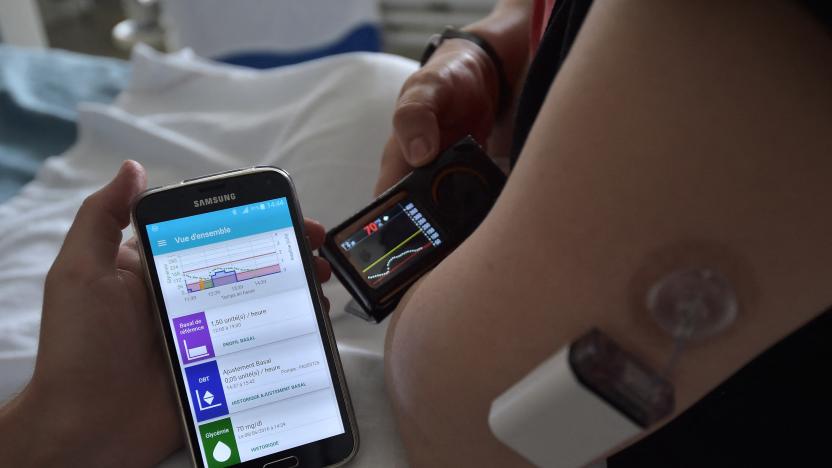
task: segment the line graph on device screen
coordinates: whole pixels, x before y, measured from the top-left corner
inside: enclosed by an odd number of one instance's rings
[[[230,284],[281,273],[286,268],[282,264],[284,245],[277,233],[266,233],[186,250],[171,256],[166,266],[169,278],[180,277],[179,284],[185,283],[183,293],[194,293]]]

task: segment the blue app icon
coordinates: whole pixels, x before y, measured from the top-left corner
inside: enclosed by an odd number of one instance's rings
[[[216,360],[185,368],[190,395],[197,421],[202,421],[228,414],[228,409]]]

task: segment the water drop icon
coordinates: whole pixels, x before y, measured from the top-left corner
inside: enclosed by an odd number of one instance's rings
[[[230,447],[226,444],[221,441],[219,441],[215,447],[212,454],[214,459],[219,462],[224,462],[230,459],[232,452]]]

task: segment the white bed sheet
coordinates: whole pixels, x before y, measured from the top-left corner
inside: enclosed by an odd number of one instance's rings
[[[112,106],[83,105],[79,117],[80,141],[62,157],[48,159],[38,175],[19,195],[0,206],[0,403],[22,388],[31,375],[37,346],[44,277],[83,198],[111,178],[124,158],[139,160],[147,169],[152,187],[216,171],[258,164],[280,165],[292,173],[305,214],[331,226],[371,199],[371,188],[377,174],[379,155],[390,129],[392,106],[404,79],[417,68],[416,62],[383,54],[348,54],[270,71],[254,71],[204,62],[185,52],[166,56],[140,46],[134,53],[131,85]],[[334,327],[358,419],[363,446],[353,466],[405,466],[401,444],[395,429],[383,385],[382,361],[384,326],[369,325],[342,312],[349,297],[335,279],[323,287],[332,304]],[[187,457],[182,450],[162,465],[187,466]]]

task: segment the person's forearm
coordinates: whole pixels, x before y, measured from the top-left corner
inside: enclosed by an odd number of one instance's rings
[[[500,0],[490,15],[483,19],[463,28],[484,38],[497,52],[503,64],[505,74],[510,88],[514,90],[525,74],[529,56],[528,52],[529,26],[533,2],[529,0]]]

